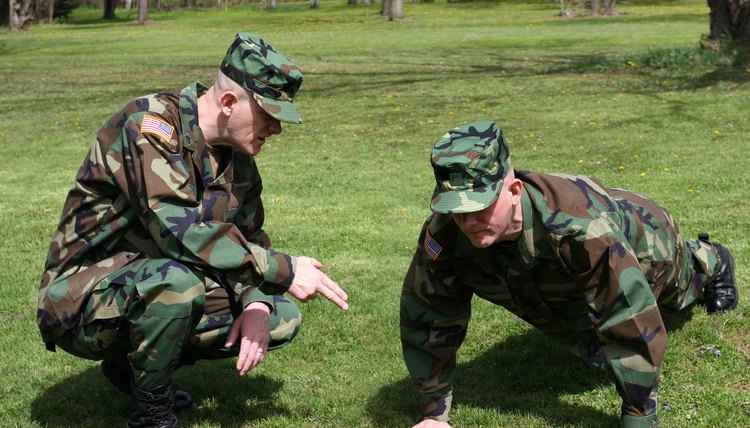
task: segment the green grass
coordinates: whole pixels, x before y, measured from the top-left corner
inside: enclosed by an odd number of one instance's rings
[[[687,237],[706,230],[734,251],[742,295],[750,297],[749,140],[750,71],[699,48],[701,37],[708,32],[708,7],[700,0],[661,3],[620,3],[621,17],[560,19],[556,2],[499,2],[404,4],[408,22],[390,23],[377,16],[379,5],[347,7],[342,0],[310,10],[305,2],[281,4],[275,13],[262,13],[258,3],[220,13],[209,10],[151,13],[154,24],[132,25],[136,12],[117,11],[119,20],[102,23],[99,10],[78,9],[64,25],[36,26],[25,32],[0,34],[0,316],[0,426],[93,427],[121,424],[128,411],[128,399],[110,389],[95,363],[45,351],[35,327],[36,294],[46,251],[66,193],[99,125],[130,98],[157,91],[178,89],[197,79],[209,84],[236,31],[257,32],[303,67],[306,79],[297,102],[306,124],[290,127],[266,145],[258,160],[264,177],[267,229],[277,248],[290,254],[315,256],[326,264],[326,271],[350,293],[351,310],[345,314],[320,299],[302,306],[305,326],[293,345],[274,353],[248,377],[238,378],[230,361],[204,362],[177,372],[175,385],[193,392],[198,408],[180,417],[185,427],[405,427],[417,420],[417,392],[409,383],[399,350],[398,303],[401,281],[410,260],[433,186],[428,156],[431,145],[452,126],[485,117],[499,122],[508,136],[516,168],[593,174],[609,185],[628,188],[651,196],[672,211]],[[616,426],[620,403],[608,374],[590,368],[505,311],[477,299],[469,336],[459,355],[454,417],[456,426],[585,427]],[[661,388],[661,417],[666,427],[750,426],[750,324],[747,299],[734,314],[709,317],[701,306],[683,315],[667,314],[671,332]],[[723,351],[721,357],[698,356],[698,349],[709,344]]]

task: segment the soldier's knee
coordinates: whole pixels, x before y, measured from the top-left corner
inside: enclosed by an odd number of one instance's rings
[[[141,264],[135,274],[134,280],[138,293],[152,311],[160,307],[164,309],[174,317],[186,316],[202,307],[205,302],[205,277],[192,268],[175,260],[167,259],[150,259]]]
[[[298,333],[302,323],[302,316],[296,305],[288,299],[282,296],[274,296],[274,310],[271,315],[271,325],[269,349],[277,349],[291,342]]]

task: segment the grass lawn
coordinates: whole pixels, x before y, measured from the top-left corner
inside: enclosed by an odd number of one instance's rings
[[[620,17],[560,19],[556,2],[405,3],[406,22],[390,23],[378,16],[379,7],[323,1],[319,10],[310,10],[306,2],[280,4],[276,13],[263,13],[257,3],[222,13],[208,10],[151,13],[152,24],[135,26],[136,11],[117,11],[118,21],[100,22],[101,10],[76,9],[68,23],[0,35],[0,321],[0,427],[83,427],[122,426],[130,401],[112,389],[100,374],[98,363],[44,350],[34,321],[37,290],[47,250],[66,193],[99,125],[131,98],[158,91],[180,89],[196,79],[209,84],[236,31],[258,33],[302,67],[306,76],[297,104],[305,121],[267,143],[258,159],[265,185],[266,228],[279,251],[319,258],[329,274],[349,292],[351,309],[345,314],[321,298],[301,306],[306,322],[294,344],[273,354],[249,376],[238,378],[230,361],[204,362],[177,372],[173,384],[194,394],[198,408],[180,417],[185,427],[405,427],[417,421],[417,390],[410,384],[401,356],[398,323],[400,287],[428,209],[433,183],[428,157],[431,146],[447,129],[475,119],[495,119],[507,133],[515,168],[594,175],[612,187],[625,187],[650,196],[672,211],[686,237],[705,231],[734,251],[743,301],[734,313],[709,317],[703,307],[665,316],[671,333],[661,384],[659,414],[666,427],[750,427],[750,285],[750,154],[750,69],[734,67],[698,46],[708,28],[708,8],[704,0],[620,3]],[[460,352],[454,402],[454,426],[581,427],[617,426],[620,400],[607,373],[591,368],[507,312],[477,299],[469,336]],[[721,356],[698,353],[708,345],[721,350]]]

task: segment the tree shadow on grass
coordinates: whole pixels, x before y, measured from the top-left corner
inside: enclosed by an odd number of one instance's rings
[[[535,330],[531,330],[524,334],[517,335],[497,344],[473,360],[458,365],[454,387],[453,407],[490,409],[500,413],[531,414],[544,419],[551,425],[567,425],[599,427],[604,426],[617,426],[620,414],[608,414],[588,406],[585,402],[572,404],[561,401],[563,395],[582,393],[606,384],[614,385],[608,372],[594,368],[566,351],[557,343]],[[368,403],[368,414],[377,426],[408,426],[418,420],[418,392],[407,377],[399,381],[383,387]]]
[[[289,414],[288,410],[276,404],[275,395],[282,388],[283,382],[262,375],[239,377],[231,361],[202,361],[191,367],[184,367],[177,371],[173,379],[173,386],[190,392],[196,402],[194,408],[178,415],[181,425],[191,425],[203,420],[211,421],[225,428],[238,428],[271,416]],[[130,411],[130,398],[114,389],[104,378],[98,364],[48,387],[35,398],[31,405],[31,419],[42,426],[53,428],[122,426]]]

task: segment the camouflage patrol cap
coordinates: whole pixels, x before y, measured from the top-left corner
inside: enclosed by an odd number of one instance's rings
[[[435,143],[431,155],[431,161],[436,181],[436,187],[432,197],[431,208],[435,213],[463,213],[479,211],[491,205],[502,187],[503,179],[511,168],[509,151],[501,129],[496,123],[486,120],[481,120],[462,125],[451,130]]]
[[[301,85],[303,78],[301,71],[291,60],[277,51],[258,36],[245,32],[240,32],[236,36],[234,41],[228,50],[221,64],[220,70],[226,75],[251,93],[260,106],[270,115],[283,122],[298,124],[302,123],[299,113],[293,103],[294,97]]]

